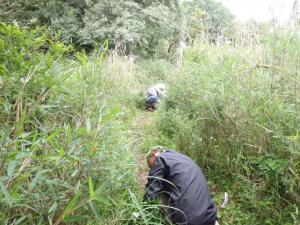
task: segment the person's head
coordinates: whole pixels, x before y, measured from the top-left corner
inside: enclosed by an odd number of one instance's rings
[[[160,84],[156,84],[154,87],[156,90],[159,96],[163,98],[164,96],[165,98],[166,92],[166,88],[165,84],[159,83]]]
[[[147,153],[146,158],[147,163],[150,169],[151,168],[152,168],[156,159],[161,153],[165,151],[165,148],[161,146],[158,146],[151,148],[149,152]]]

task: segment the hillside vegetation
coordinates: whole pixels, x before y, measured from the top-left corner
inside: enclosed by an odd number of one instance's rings
[[[199,5],[193,8],[191,1],[182,5],[175,1],[163,1],[155,6],[149,1],[126,1],[118,9],[116,1],[96,1],[81,5],[81,1],[58,1],[61,5],[48,1],[34,2],[30,5],[26,2],[13,1],[2,6],[1,18],[5,17],[6,23],[0,23],[0,224],[98,224],[102,225],[145,224],[167,224],[159,211],[160,203],[143,203],[139,167],[144,163],[141,159],[152,145],[163,145],[188,155],[203,169],[216,205],[221,205],[224,191],[229,193],[229,202],[226,208],[218,210],[219,224],[228,225],[238,224],[255,225],[299,225],[300,183],[300,44],[299,27],[283,28],[274,23],[241,25],[232,23],[231,16],[221,5],[211,1],[199,1]],[[143,91],[150,85],[163,81],[167,87],[167,97],[153,113],[145,112]],[[179,40],[190,40],[181,63],[176,60],[176,48]],[[128,17],[137,27],[125,28],[119,24]],[[72,23],[81,29],[67,27],[65,17],[67,12],[71,14]],[[158,21],[151,18],[161,14],[156,7],[167,14]],[[100,13],[108,6],[116,10],[106,15]],[[46,11],[56,13],[56,17],[47,17]],[[173,22],[168,31],[164,30],[169,21]],[[89,36],[97,27],[102,29]],[[72,10],[61,11],[62,6]]]

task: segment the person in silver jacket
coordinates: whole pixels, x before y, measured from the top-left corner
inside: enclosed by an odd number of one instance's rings
[[[146,103],[146,109],[150,111],[152,111],[157,108],[157,104],[159,104],[160,100],[166,96],[166,86],[163,84],[159,83],[159,84],[154,85],[147,89],[145,93]]]

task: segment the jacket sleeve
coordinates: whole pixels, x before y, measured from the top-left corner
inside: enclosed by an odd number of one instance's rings
[[[148,178],[148,182],[145,187],[144,201],[145,200],[155,198],[159,196],[159,194],[163,193],[164,191],[164,184],[163,186],[164,180],[164,173],[165,167],[162,162],[162,161],[159,156],[155,162],[152,169],[150,170]]]

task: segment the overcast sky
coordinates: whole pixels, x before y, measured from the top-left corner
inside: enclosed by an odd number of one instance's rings
[[[223,5],[227,7],[237,19],[244,22],[252,18],[256,20],[261,22],[266,21],[272,18],[272,14],[276,16],[280,21],[285,22],[289,19],[294,0],[216,0],[223,3]]]

